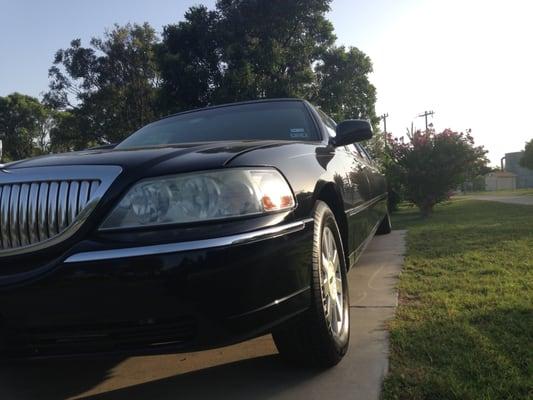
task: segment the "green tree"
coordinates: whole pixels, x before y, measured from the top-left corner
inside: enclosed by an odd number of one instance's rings
[[[158,57],[161,74],[161,86],[160,107],[169,113],[206,106],[211,102],[213,92],[219,83],[221,75],[221,54],[218,33],[219,14],[214,11],[208,11],[205,6],[197,6],[189,9],[185,14],[184,21],[164,27],[162,41],[158,47]]]
[[[321,63],[316,67],[318,91],[314,100],[335,119],[340,120],[351,118],[361,118],[370,119],[375,127],[379,122],[375,112],[376,92],[375,87],[370,83],[368,76],[373,70],[370,58],[357,48],[333,47],[324,54]]]
[[[470,133],[465,134],[454,132],[448,129],[440,133],[436,133],[431,129],[425,132],[419,131],[410,136],[408,140],[389,138],[388,143],[388,150],[392,161],[389,165],[388,174],[395,181],[400,183],[406,198],[417,206],[424,217],[430,215],[435,205],[447,199],[456,188],[470,178],[483,172],[488,162],[486,155],[487,151],[481,146],[475,146],[474,141]]]
[[[205,6],[193,7],[185,14],[185,21],[165,27],[159,53],[162,82],[161,104],[169,111],[178,111],[211,104],[274,97],[299,97],[311,100],[338,119],[346,117],[374,119],[375,88],[368,82],[368,75],[372,70],[371,62],[366,55],[356,48],[335,47],[333,29],[325,14],[329,10],[330,0],[285,1],[281,0],[218,0],[215,10],[208,10]]]
[[[330,0],[287,1],[283,0],[220,0],[216,3],[219,14],[219,28],[221,40],[222,62],[225,67],[220,86],[215,96],[215,101],[231,101],[273,97],[310,97],[310,90],[315,80],[313,64],[318,61],[335,40],[332,24],[325,18],[325,14],[330,8]]]
[[[3,156],[4,160],[17,160],[33,156],[42,152],[48,152],[49,133],[53,123],[51,110],[40,103],[36,98],[18,93],[14,93],[4,97],[0,97],[0,139],[3,143]]]
[[[528,142],[526,142],[524,153],[520,161],[520,165],[526,168],[533,169],[533,139],[532,139]]]
[[[87,141],[87,137],[79,134],[84,131],[84,127],[81,125],[84,123],[84,119],[77,116],[77,112],[76,111],[56,111],[54,114],[54,125],[50,132],[50,151],[57,153],[83,149],[99,143],[95,141]]]
[[[287,1],[283,0],[218,0],[213,11],[201,6],[191,7],[185,14],[183,21],[165,27],[160,41],[149,24],[116,26],[101,39],[93,38],[89,47],[83,47],[80,40],[73,40],[69,48],[58,51],[50,71],[50,89],[43,100],[55,109],[67,113],[58,115],[52,138],[52,149],[77,149],[93,145],[119,141],[133,131],[161,115],[220,103],[274,97],[299,97],[309,99],[337,118],[367,118],[375,122],[375,89],[367,80],[373,66],[367,56],[356,48],[336,47],[332,24],[325,18],[332,0]]]
[[[79,138],[75,138],[69,147],[81,147],[90,143],[104,143],[120,141],[133,131],[151,121],[158,115],[156,104],[157,88],[159,84],[159,72],[156,60],[155,46],[157,42],[157,36],[152,27],[146,23],[121,26],[115,25],[113,29],[105,33],[103,38],[93,38],[88,48],[82,46],[80,40],[72,40],[70,48],[59,50],[56,54],[53,66],[49,69],[50,81],[50,90],[45,96],[45,101],[57,109],[68,110],[70,115],[78,119],[77,125]],[[62,137],[67,139],[69,134]]]

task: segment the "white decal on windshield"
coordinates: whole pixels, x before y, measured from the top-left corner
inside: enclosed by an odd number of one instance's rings
[[[308,133],[306,133],[304,128],[291,128],[290,131],[290,137],[295,139],[300,138],[307,138],[309,137]]]

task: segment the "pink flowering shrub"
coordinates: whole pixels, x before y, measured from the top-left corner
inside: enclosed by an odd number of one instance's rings
[[[437,203],[447,200],[451,194],[459,185],[483,172],[488,161],[486,157],[487,151],[481,146],[475,146],[473,138],[469,133],[460,133],[447,129],[440,133],[436,133],[432,129],[425,132],[418,131],[409,136],[408,140],[401,138],[395,138],[390,135],[386,137],[388,161],[385,169],[387,175],[390,180],[401,186],[404,198],[416,205],[424,216],[431,214],[433,208]]]

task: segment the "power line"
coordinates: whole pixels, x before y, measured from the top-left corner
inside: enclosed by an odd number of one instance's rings
[[[383,114],[379,117],[382,121],[383,119],[384,128],[384,132],[387,133],[387,130],[386,121],[389,115],[390,114],[387,113]]]
[[[428,128],[428,116],[432,116],[434,115],[434,111],[423,111],[425,112],[416,116],[419,117],[424,117],[425,119],[425,129],[427,132]]]

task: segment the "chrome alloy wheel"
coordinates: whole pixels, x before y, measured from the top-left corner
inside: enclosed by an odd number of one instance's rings
[[[321,287],[322,299],[326,320],[331,331],[334,336],[338,337],[342,334],[344,319],[344,300],[342,276],[341,265],[337,247],[333,233],[330,228],[326,226],[323,230],[321,244]]]

